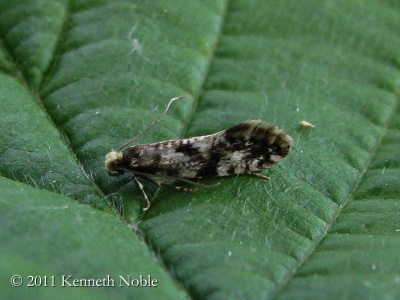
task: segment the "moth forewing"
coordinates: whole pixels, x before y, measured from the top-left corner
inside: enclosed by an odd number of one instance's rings
[[[273,165],[288,155],[292,142],[292,138],[282,130],[260,120],[250,120],[225,130],[209,135],[144,144],[132,146],[122,151],[110,151],[105,158],[105,169],[110,175],[117,176],[127,172],[131,173],[136,184],[143,194],[147,204],[145,210],[151,206],[140,179],[145,179],[159,186],[163,185],[170,186],[156,181],[148,176],[176,179],[198,185],[188,179],[212,178],[228,176],[238,174],[255,174]],[[176,186],[171,186],[178,189],[185,190],[189,189]]]

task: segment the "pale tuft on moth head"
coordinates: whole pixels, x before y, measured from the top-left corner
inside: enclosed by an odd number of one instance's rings
[[[123,157],[123,153],[120,151],[111,151],[106,155],[105,160],[105,168],[108,174],[112,176],[119,176],[121,175],[125,172],[119,169],[119,168],[121,161]]]

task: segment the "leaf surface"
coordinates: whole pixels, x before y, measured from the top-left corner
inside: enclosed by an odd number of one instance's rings
[[[2,1],[0,5],[0,127],[1,221],[3,281],[8,285],[2,294],[11,299],[17,289],[9,284],[12,274],[59,276],[70,273],[77,278],[102,278],[107,275],[117,278],[120,274],[150,275],[158,280],[159,288],[35,289],[32,294],[49,298],[62,293],[69,297],[79,293],[87,298],[117,296],[212,299],[318,299],[322,298],[393,299],[400,297],[400,266],[397,258],[400,245],[400,162],[399,53],[400,7],[396,1],[214,1],[110,1],[106,0],[54,1]],[[152,209],[143,214],[141,195],[128,176],[112,178],[104,170],[104,156],[143,130],[159,116],[169,99],[179,95],[188,96],[174,104],[161,122],[139,141],[144,143],[213,133],[249,119],[263,119],[287,131],[294,138],[294,145],[287,159],[263,173],[272,179],[267,181],[247,176],[205,180],[200,183],[220,186],[187,193],[144,185],[152,200]],[[312,123],[315,128],[300,126],[302,119]],[[29,295],[27,289],[19,289],[21,295]]]

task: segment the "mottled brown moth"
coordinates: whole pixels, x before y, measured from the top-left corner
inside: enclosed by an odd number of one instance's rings
[[[150,177],[158,177],[178,180],[201,186],[206,186],[189,180],[193,179],[221,177],[239,174],[250,174],[265,178],[269,178],[257,173],[273,165],[288,155],[292,142],[292,138],[282,130],[260,120],[250,120],[214,134],[174,140],[169,140],[147,144],[143,144],[127,147],[127,145],[136,140],[158,123],[167,112],[172,102],[185,96],[171,99],[161,116],[142,132],[117,150],[110,151],[105,158],[105,168],[109,175],[119,176],[127,172],[131,174],[135,183],[141,191],[146,202],[145,210],[150,209],[150,202],[140,179],[146,180],[158,186],[167,186],[181,190],[192,191],[192,190],[158,181]]]

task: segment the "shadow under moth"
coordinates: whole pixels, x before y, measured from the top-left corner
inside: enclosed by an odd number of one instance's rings
[[[242,174],[250,174],[266,179],[270,178],[257,173],[273,165],[288,155],[292,142],[292,138],[282,130],[260,120],[250,120],[219,132],[207,135],[138,145],[128,147],[128,145],[142,136],[150,129],[157,124],[167,112],[173,102],[186,96],[180,96],[170,100],[162,115],[142,132],[119,148],[108,153],[105,158],[105,168],[110,176],[120,176],[126,172],[131,174],[134,182],[142,193],[146,204],[143,210],[148,210],[151,204],[141,180],[146,180],[158,186],[166,186],[185,191],[192,191],[196,190],[165,183],[151,178],[157,177],[177,180],[204,187],[211,187],[192,181],[191,179],[211,178]]]

